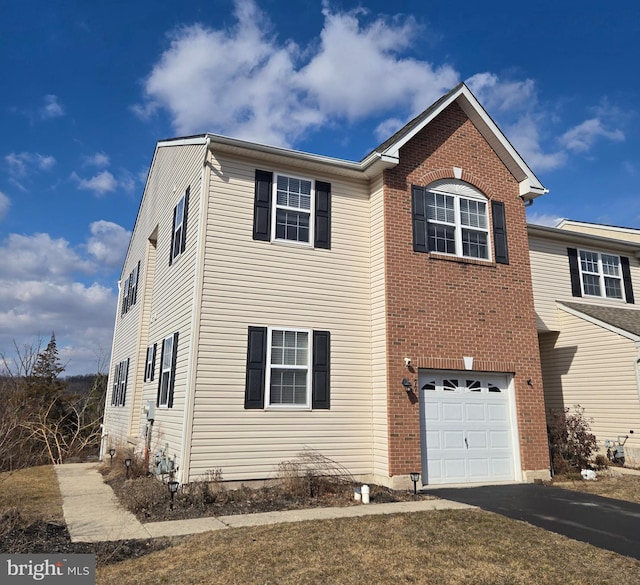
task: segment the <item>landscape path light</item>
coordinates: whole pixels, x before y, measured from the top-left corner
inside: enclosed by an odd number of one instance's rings
[[[170,494],[170,510],[173,510],[173,505],[175,493],[177,492],[179,486],[179,482],[173,479],[172,479],[167,482],[168,489]]]
[[[420,478],[420,474],[417,472],[411,472],[410,474],[410,478],[414,485],[414,495],[417,495],[417,482]]]
[[[111,466],[112,464],[113,458],[115,454],[116,450],[113,447],[109,449],[110,461]]]
[[[132,459],[130,458],[126,458],[124,462],[126,469],[126,479],[129,479],[130,475],[130,468],[132,463]]]

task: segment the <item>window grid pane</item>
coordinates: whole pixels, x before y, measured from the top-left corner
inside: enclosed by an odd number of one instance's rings
[[[306,405],[307,399],[307,369],[301,369],[294,370],[274,368],[271,373],[270,394],[270,403],[284,405]]]
[[[462,252],[463,256],[486,259],[488,257],[487,234],[486,232],[480,232],[467,229],[462,229]]]
[[[487,220],[486,203],[479,201],[460,198],[460,206],[461,224],[465,226],[477,228],[485,230],[487,227]]]
[[[279,175],[277,179],[277,186],[276,199],[277,205],[282,206],[290,207],[298,209],[307,210],[311,210],[311,181],[303,180]]]
[[[309,242],[309,232],[310,214],[285,210],[283,209],[277,209],[276,214],[276,238],[302,242]]]
[[[623,299],[622,289],[620,280],[616,278],[604,277],[605,287],[605,291],[606,297],[611,298]]]
[[[451,254],[455,254],[455,228],[449,226],[433,224],[429,224],[428,231],[429,250],[439,252]]]
[[[583,274],[583,280],[584,292],[586,295],[601,296],[600,280],[598,275],[587,274]]]
[[[308,332],[274,330],[272,334],[271,365],[301,366],[308,367]]]
[[[599,274],[598,265],[598,254],[596,253],[581,251],[580,254],[581,264],[581,268],[583,272]]]
[[[604,275],[611,276],[619,277],[619,258],[616,256],[602,254],[601,257],[602,263],[602,267]]]
[[[453,196],[429,192],[426,194],[427,198],[427,219],[437,221],[451,223],[455,224],[455,217],[454,198]]]

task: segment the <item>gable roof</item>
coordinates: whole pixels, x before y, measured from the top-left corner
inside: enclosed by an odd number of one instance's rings
[[[363,159],[363,164],[369,159],[377,156],[398,160],[400,148],[410,140],[442,112],[454,102],[458,104],[487,141],[520,185],[520,196],[527,200],[531,200],[548,192],[532,171],[465,84],[460,83],[428,108],[422,113],[407,124]]]
[[[587,320],[635,341],[640,343],[640,310],[636,309],[568,302],[559,303],[560,308],[565,310],[569,309],[567,312],[583,318],[587,317]]]

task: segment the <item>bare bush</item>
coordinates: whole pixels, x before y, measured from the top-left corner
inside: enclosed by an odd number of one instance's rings
[[[566,473],[572,470],[577,470],[588,468],[593,454],[597,449],[597,440],[590,428],[590,420],[586,417],[584,408],[579,405],[575,405],[573,411],[567,407],[560,411],[551,411],[548,428],[549,432],[549,439],[553,460],[554,469],[556,474]]]

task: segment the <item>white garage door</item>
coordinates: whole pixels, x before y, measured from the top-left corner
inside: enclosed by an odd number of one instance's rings
[[[471,372],[437,372],[420,370],[419,385],[421,393],[422,467],[423,484],[476,483],[515,480],[514,444],[512,428],[511,399],[507,376],[478,374]]]

